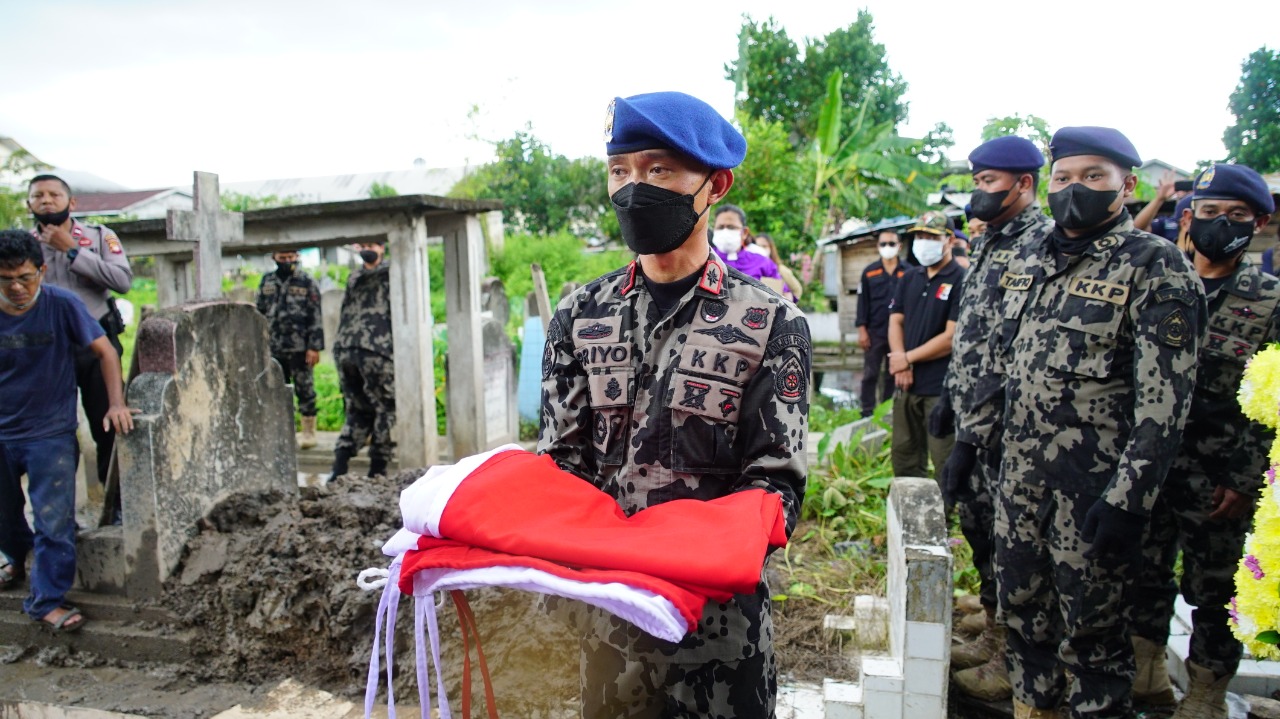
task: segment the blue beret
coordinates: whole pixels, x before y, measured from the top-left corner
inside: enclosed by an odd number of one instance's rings
[[[1247,166],[1234,164],[1216,164],[1200,173],[1193,186],[1194,199],[1231,199],[1243,201],[1250,205],[1257,214],[1272,214],[1275,210],[1275,202],[1266,183],[1259,173]]]
[[[964,231],[957,229],[954,232],[955,237],[967,241],[971,239]]]
[[[745,157],[747,147],[746,138],[713,108],[702,100],[680,92],[656,92],[615,99],[610,105],[605,130],[606,151],[609,156],[660,148],[678,151],[713,169],[730,169],[739,165]]]
[[[1189,193],[1176,202],[1173,217],[1175,221],[1180,220],[1185,209],[1190,209],[1192,200],[1195,199],[1193,195]]]
[[[1019,136],[1009,135],[995,138],[984,143],[972,151],[968,157],[972,174],[989,169],[1012,172],[1034,172],[1040,170],[1044,164],[1043,155],[1033,142]]]
[[[1064,127],[1056,132],[1050,142],[1050,154],[1054,161],[1067,157],[1083,155],[1095,155],[1104,157],[1126,168],[1134,168],[1142,164],[1137,151],[1131,142],[1120,131],[1110,128],[1090,126]]]

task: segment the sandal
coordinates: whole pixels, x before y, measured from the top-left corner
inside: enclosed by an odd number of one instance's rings
[[[54,634],[71,633],[80,630],[86,621],[80,610],[72,606],[63,606],[59,608],[65,611],[57,621],[50,621],[47,617],[36,620],[40,622]]]
[[[23,568],[15,564],[9,556],[0,550],[0,590],[7,589],[19,583],[24,577]]]

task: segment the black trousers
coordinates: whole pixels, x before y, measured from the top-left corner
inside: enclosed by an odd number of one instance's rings
[[[81,401],[97,452],[97,476],[100,482],[106,483],[115,435],[114,430],[103,430],[103,420],[109,407],[109,397],[98,357],[88,348],[79,348],[75,356],[77,385],[80,391]],[[120,355],[124,352],[117,335],[104,327],[108,340]]]
[[[893,396],[894,392],[894,384],[893,375],[888,372],[886,365],[889,348],[887,336],[881,337],[872,336],[870,348],[864,352],[864,363],[859,400],[863,417],[870,417],[880,402]],[[877,394],[878,384],[882,389],[882,393]]]

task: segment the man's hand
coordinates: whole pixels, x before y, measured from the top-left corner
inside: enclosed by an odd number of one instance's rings
[[[71,249],[75,246],[75,242],[68,231],[59,226],[40,225],[40,240],[60,252],[65,252]]]
[[[1233,520],[1243,517],[1252,510],[1253,501],[1252,497],[1223,486],[1217,486],[1214,491],[1212,501],[1213,510],[1209,516],[1209,521],[1216,521],[1224,519]]]
[[[114,428],[117,433],[123,434],[127,434],[134,428],[133,415],[141,412],[141,409],[133,409],[123,405],[111,405],[108,409],[103,420],[103,430],[110,431]]]
[[[1112,560],[1108,563],[1133,563],[1141,553],[1142,539],[1147,523],[1147,518],[1113,506],[1099,497],[1087,512],[1081,531],[1081,540],[1092,545],[1084,554],[1085,559]]]
[[[941,471],[941,491],[946,505],[950,506],[973,497],[972,476],[977,457],[977,446],[958,440]]]
[[[1171,171],[1166,171],[1162,177],[1158,186],[1156,194],[1157,198],[1162,202],[1172,198],[1176,191],[1175,184],[1178,178],[1176,174]]]
[[[858,341],[859,345],[864,352],[869,350],[871,346],[871,339],[865,326],[858,326]]]
[[[907,360],[905,352],[892,352],[888,354],[889,362],[889,371],[893,374],[897,374],[909,370],[910,365]]]
[[[306,350],[305,355],[305,361],[308,367],[314,367],[320,361],[320,353],[316,350]]]
[[[895,387],[902,390],[909,390],[914,383],[913,370],[908,369],[894,374]]]

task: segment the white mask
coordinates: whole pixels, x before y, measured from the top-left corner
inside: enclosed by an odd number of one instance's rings
[[[770,253],[766,248],[754,243],[750,243],[745,246],[745,250],[766,257],[770,257]]]
[[[898,257],[899,251],[899,247],[889,247],[881,246],[877,248],[882,259],[890,259]]]
[[[916,258],[922,265],[927,267],[932,266],[940,261],[943,257],[944,245],[943,241],[939,240],[933,240],[915,239],[913,243],[913,253]]]
[[[712,239],[713,245],[730,260],[736,259],[742,247],[742,231],[737,229],[722,229],[714,231]]]

